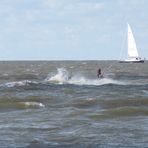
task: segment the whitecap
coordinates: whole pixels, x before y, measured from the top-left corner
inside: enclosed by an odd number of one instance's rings
[[[3,76],[9,76],[9,74],[8,73],[4,73]]]
[[[56,74],[52,76],[48,76],[45,80],[45,82],[55,83],[60,84],[67,84],[82,85],[100,85],[111,84],[122,85],[126,85],[126,82],[121,81],[117,80],[115,80],[111,78],[108,77],[99,79],[97,78],[98,79],[93,79],[87,78],[83,76],[79,75],[72,75],[74,76],[70,75],[70,73],[64,68],[59,68],[58,67],[57,72]]]
[[[22,80],[24,81],[20,81],[8,82],[4,84],[1,84],[0,86],[5,87],[11,88],[14,87],[27,86],[32,83],[36,83],[38,82],[34,82],[27,80]]]
[[[25,107],[45,107],[45,105],[39,102],[19,102],[19,104],[24,106]]]
[[[69,72],[64,68],[58,68],[57,70],[57,74],[55,74],[55,75],[50,77],[49,75],[45,80],[47,82],[57,83],[60,84],[67,83],[70,77]]]
[[[68,82],[69,84],[84,85],[100,85],[111,84],[122,85],[126,85],[126,83],[124,82],[119,81],[111,79],[112,78],[108,78],[96,79],[90,79],[83,77],[78,77],[76,76],[75,78],[75,76],[71,78]]]

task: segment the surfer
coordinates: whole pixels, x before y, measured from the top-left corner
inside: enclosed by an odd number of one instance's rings
[[[97,72],[97,77],[99,78],[103,78],[103,75],[100,67]]]

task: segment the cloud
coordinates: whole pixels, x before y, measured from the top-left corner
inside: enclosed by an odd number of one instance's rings
[[[54,10],[58,10],[63,7],[67,4],[67,0],[59,0],[61,1],[57,0],[42,0],[40,1],[41,3],[41,7],[42,7],[46,9]]]
[[[145,4],[145,0],[128,0],[128,5],[127,5],[127,1],[125,0],[118,0],[118,3],[121,5],[126,5],[126,6],[133,5],[137,6]]]
[[[75,1],[71,0],[59,0],[61,1],[57,0],[43,0],[42,2],[42,6],[47,9],[58,11],[64,13],[62,14],[70,13],[72,14],[73,13],[77,14],[86,12],[90,11],[88,12],[93,11],[99,11],[103,9],[103,3],[96,2],[82,1],[84,0],[80,1],[76,0]]]

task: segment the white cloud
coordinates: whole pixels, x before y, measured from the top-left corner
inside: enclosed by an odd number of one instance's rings
[[[82,1],[74,0],[76,1],[70,0],[59,0],[61,1],[57,0],[43,0],[42,2],[42,6],[45,8],[52,10],[59,11],[57,12],[62,12],[63,14],[70,13],[74,13],[76,14],[81,13],[85,13],[83,12],[87,13],[89,11],[99,11],[103,9],[103,3],[93,2]]]
[[[67,1],[65,0],[59,0],[61,1],[57,0],[41,0],[41,6],[48,9],[59,9],[60,7],[64,7],[67,3]]]
[[[43,0],[42,4],[44,7],[53,8],[57,5],[57,4],[56,0]]]
[[[73,29],[67,26],[64,28],[65,33],[67,34],[71,34],[73,31]]]
[[[95,10],[99,11],[103,9],[104,8],[103,4],[99,3],[96,3],[94,6]]]
[[[84,2],[79,2],[75,3],[70,3],[65,6],[64,10],[67,12],[78,14],[84,13],[82,14],[87,13],[85,14],[90,13],[96,11],[101,11],[103,8],[103,4],[99,3]]]
[[[147,0],[127,0],[129,1],[125,0],[118,0],[118,3],[122,6],[127,6],[125,7],[134,6],[144,5]],[[127,5],[127,3],[128,3],[128,4]]]

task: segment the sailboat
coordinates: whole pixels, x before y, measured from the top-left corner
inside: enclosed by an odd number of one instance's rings
[[[127,30],[128,28],[127,33],[127,43],[128,47],[127,45],[128,51],[127,50],[128,55],[127,57],[125,60],[121,60],[118,62],[123,63],[144,63],[144,60],[139,56],[138,51],[137,49],[135,40],[130,26],[131,25],[127,24]]]

